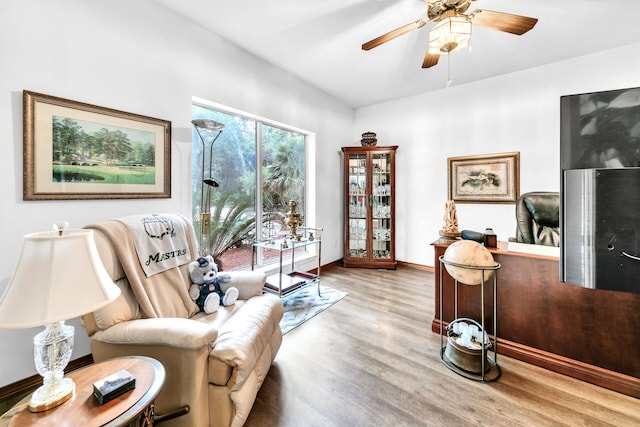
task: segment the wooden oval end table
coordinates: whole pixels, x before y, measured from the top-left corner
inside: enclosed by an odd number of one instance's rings
[[[161,363],[149,357],[134,356],[117,358],[94,364],[69,373],[67,377],[72,378],[76,386],[75,395],[65,403],[46,411],[33,413],[27,409],[31,395],[24,398],[0,418],[0,426],[54,426],[59,427],[70,426],[106,426],[110,427],[134,425],[139,426],[152,426],[154,414],[153,403],[165,382],[165,369]],[[93,394],[93,383],[125,368],[136,380],[135,388],[112,400],[101,405]]]

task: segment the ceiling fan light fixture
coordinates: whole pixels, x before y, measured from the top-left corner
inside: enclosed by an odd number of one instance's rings
[[[471,23],[463,16],[450,16],[440,21],[429,33],[429,53],[438,55],[451,53],[457,50],[465,48],[469,43],[471,35]]]

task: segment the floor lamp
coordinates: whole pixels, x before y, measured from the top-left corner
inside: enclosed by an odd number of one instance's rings
[[[225,125],[210,119],[194,119],[192,122],[201,141],[202,145],[201,176],[201,186],[200,217],[201,226],[199,244],[201,255],[210,255],[210,227],[211,205],[211,188],[219,187],[219,184],[212,178],[213,152],[213,145],[224,129]],[[203,134],[213,136],[209,145],[209,166],[208,175],[205,176],[205,170],[206,144]]]

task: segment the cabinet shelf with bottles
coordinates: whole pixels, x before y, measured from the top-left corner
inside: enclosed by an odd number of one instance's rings
[[[345,193],[344,248],[343,263],[345,267],[382,268],[395,269],[397,265],[395,257],[395,157],[397,146],[369,146],[367,147],[343,147],[344,159]]]

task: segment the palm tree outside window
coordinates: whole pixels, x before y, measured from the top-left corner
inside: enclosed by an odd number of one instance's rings
[[[211,253],[224,271],[246,269],[251,267],[252,245],[255,239],[276,238],[285,236],[288,231],[282,220],[290,199],[298,201],[298,210],[305,218],[306,172],[305,144],[307,135],[280,125],[194,103],[192,109],[192,119],[209,119],[224,124],[224,130],[213,146],[212,177],[220,186],[211,190],[211,210],[210,231]],[[194,227],[200,234],[202,169],[202,144],[196,131],[192,128],[192,203]],[[277,262],[279,255],[273,251],[259,251],[258,266]]]

